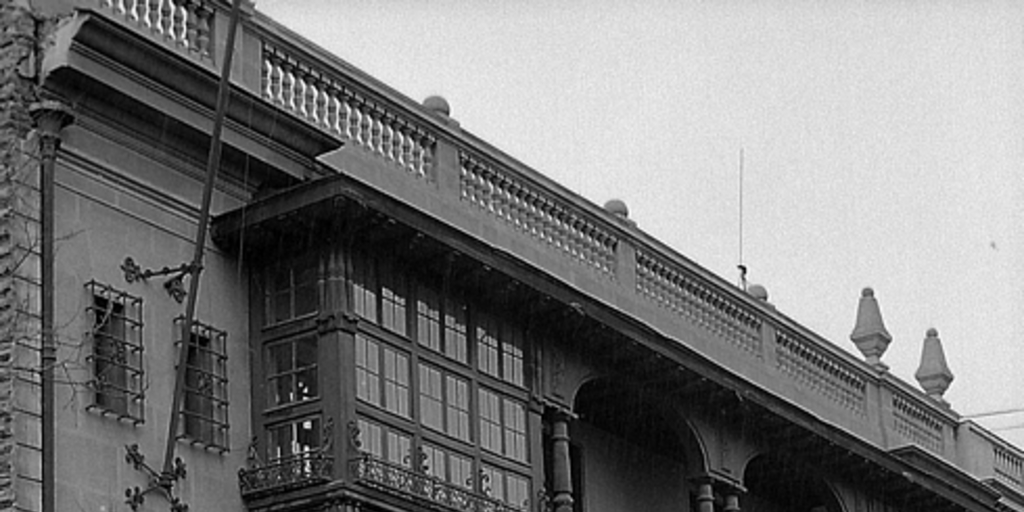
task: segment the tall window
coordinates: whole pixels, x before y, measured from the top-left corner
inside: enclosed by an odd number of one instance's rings
[[[516,327],[500,321],[491,315],[481,314],[477,320],[476,338],[477,344],[477,366],[480,371],[488,375],[518,386],[523,386],[524,382],[523,357],[523,343],[521,331]]]
[[[469,386],[466,380],[453,374],[448,374],[422,362],[419,367],[420,419],[422,424],[434,430],[463,441],[470,441],[469,424]]]
[[[192,325],[192,333],[188,348],[185,378],[185,394],[181,413],[183,417],[181,436],[201,444],[224,451],[228,450],[228,419],[226,333],[197,322]],[[175,337],[180,345],[183,318],[175,319]]]
[[[321,445],[321,422],[319,416],[312,416],[289,421],[268,428],[268,458],[272,461],[307,455],[319,449]]]
[[[486,495],[516,507],[527,508],[529,500],[528,481],[522,476],[490,466],[484,465],[481,471],[481,489]]]
[[[484,388],[479,389],[480,443],[482,448],[516,461],[527,462],[525,407],[517,401],[504,397]]]
[[[411,450],[412,440],[410,436],[396,429],[360,417],[357,422],[358,429],[356,442],[362,452],[371,455],[376,458],[387,461],[393,464],[408,468],[412,468]]]
[[[400,275],[393,268],[385,267],[381,274],[381,316],[380,321],[382,326],[398,334],[403,336],[407,333],[406,316],[406,300],[404,282]]]
[[[359,333],[356,337],[356,356],[357,398],[366,403],[404,417],[410,417],[409,402],[409,359],[407,355]]]
[[[421,469],[424,474],[437,478],[466,489],[472,489],[473,485],[472,469],[472,461],[468,458],[440,447],[429,444],[423,444],[420,449]]]
[[[282,322],[290,319],[302,317],[317,311],[319,299],[317,285],[317,262],[315,258],[297,258],[285,264],[271,268],[268,272],[265,289],[265,323],[272,324]]]
[[[448,297],[443,300],[433,288],[422,284],[418,287],[417,314],[417,340],[420,345],[434,352],[441,353],[449,358],[464,364],[468,362],[466,327],[466,308],[460,299]],[[444,313],[442,314],[442,302],[444,307]]]
[[[142,300],[91,280],[86,286],[90,301],[87,312],[89,318],[92,349],[90,360],[93,374],[91,383],[95,398],[89,408],[137,423],[143,422],[143,391]]]
[[[267,376],[269,387],[269,406],[274,407],[302,402],[318,397],[317,341],[315,337],[305,337],[271,344],[267,350]]]
[[[351,282],[353,309],[354,313],[367,320],[377,323],[377,278],[372,259],[367,256],[353,258]]]

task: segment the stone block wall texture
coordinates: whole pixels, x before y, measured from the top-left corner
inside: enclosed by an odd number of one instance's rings
[[[38,510],[41,487],[40,477],[41,449],[39,445],[39,335],[38,195],[34,180],[38,166],[37,155],[29,106],[37,100],[36,75],[39,26],[27,0],[0,0],[0,512],[12,510]]]

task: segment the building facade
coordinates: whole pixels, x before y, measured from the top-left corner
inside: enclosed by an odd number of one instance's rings
[[[243,1],[223,134],[224,150],[213,198],[213,225],[203,268],[195,324],[186,343],[181,324],[198,222],[220,67],[226,57],[230,4],[220,0],[3,1],[6,32],[3,58],[3,245],[5,338],[1,340],[4,477],[0,506],[17,510],[486,511],[968,511],[1024,510],[1024,452],[957,414],[940,398],[950,380],[936,332],[927,332],[919,389],[889,374],[881,360],[889,340],[870,289],[861,294],[853,335],[866,360],[850,355],[773,308],[762,289],[739,290],[648,235],[630,221],[624,203],[596,206],[460,128],[442,98],[413,101],[269,19]],[[187,362],[177,430],[168,432],[178,360]]]

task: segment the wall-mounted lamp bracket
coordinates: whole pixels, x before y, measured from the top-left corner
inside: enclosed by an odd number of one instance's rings
[[[181,458],[176,458],[172,469],[167,472],[158,472],[145,463],[145,456],[140,452],[137,444],[126,445],[126,452],[125,459],[133,468],[146,474],[148,482],[144,490],[137,486],[126,489],[125,494],[126,498],[125,502],[133,512],[137,512],[145,500],[146,495],[154,492],[163,496],[169,503],[171,512],[188,512],[189,506],[174,495],[174,487],[177,481],[186,478],[186,470],[185,465]]]
[[[124,273],[125,280],[129,283],[133,283],[137,281],[144,281],[150,278],[172,275],[172,277],[165,282],[164,286],[168,293],[176,302],[181,303],[187,294],[183,281],[185,276],[194,274],[197,269],[194,265],[187,263],[183,263],[174,267],[164,267],[158,270],[148,269],[144,269],[136,263],[132,257],[127,256],[120,267]]]

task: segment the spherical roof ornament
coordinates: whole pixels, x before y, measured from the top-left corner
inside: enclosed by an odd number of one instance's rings
[[[628,219],[629,213],[628,208],[624,201],[617,199],[611,199],[606,202],[603,209],[616,216],[624,219]]]
[[[752,284],[747,288],[747,292],[754,298],[767,303],[769,296],[767,289],[763,285],[757,284]]]
[[[444,117],[450,117],[450,104],[441,96],[437,95],[433,95],[426,98],[423,102],[423,106],[428,110]]]

